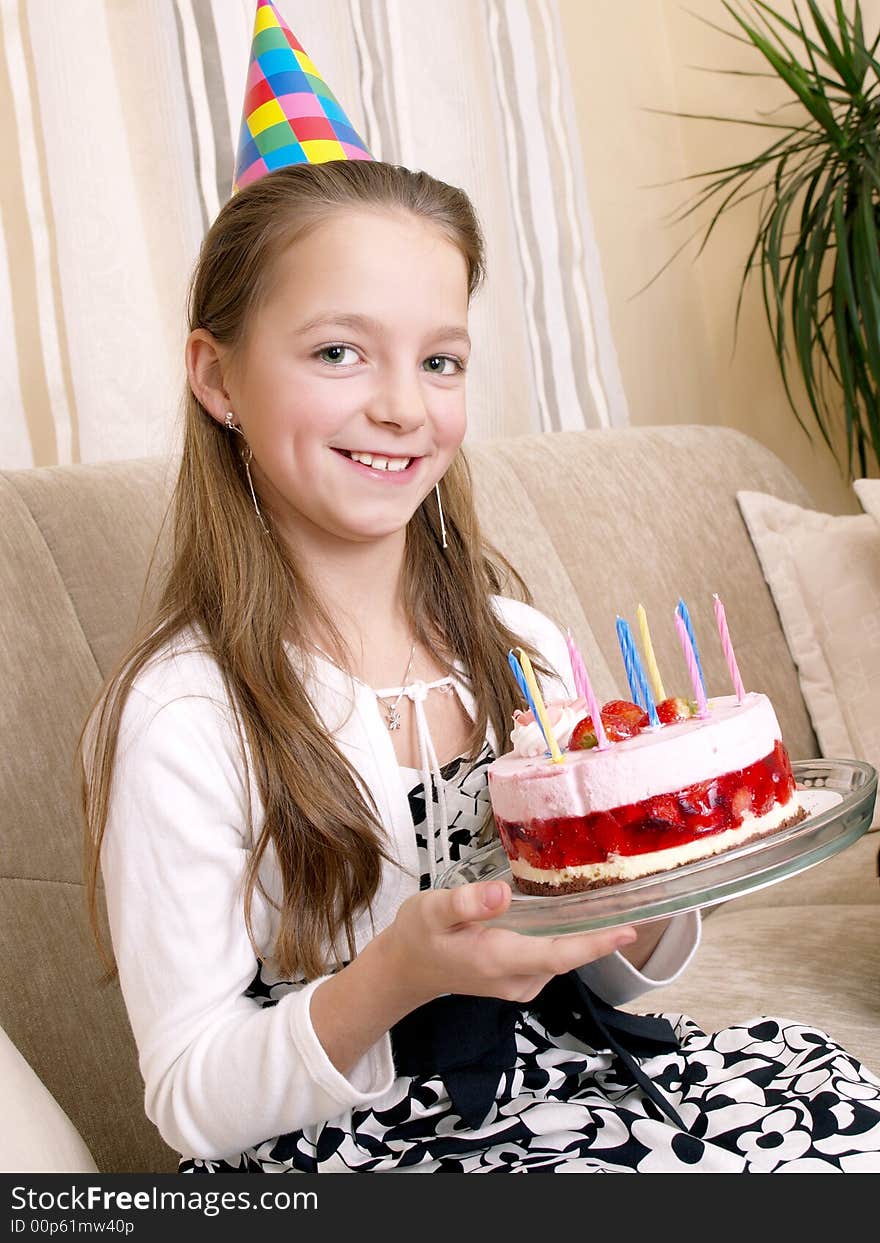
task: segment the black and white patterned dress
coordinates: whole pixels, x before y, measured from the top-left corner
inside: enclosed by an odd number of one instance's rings
[[[372,1106],[302,1130],[269,1139],[225,1160],[181,1159],[180,1173],[398,1171],[495,1173],[564,1172],[880,1172],[880,1080],[821,1031],[796,1022],[764,1017],[708,1035],[686,1016],[669,1015],[678,1047],[640,1057],[639,1068],[684,1125],[674,1124],[608,1048],[595,1048],[574,1033],[559,1009],[539,1017],[532,1003],[523,1007],[484,999],[457,999],[470,1005],[469,1022],[484,1001],[510,1017],[511,1063],[492,1072],[497,1084],[478,1120],[465,1121],[451,1097],[467,1100],[468,1072],[399,1074],[391,1090]],[[473,851],[488,801],[486,769],[493,757],[487,743],[474,765],[460,758],[441,768],[448,814],[450,855],[456,861]],[[408,797],[418,842],[422,889],[429,886],[424,789],[416,770],[403,770],[413,781]],[[266,986],[258,972],[248,993],[265,1005],[274,1005],[290,985]],[[401,1066],[392,1030],[396,1067]]]

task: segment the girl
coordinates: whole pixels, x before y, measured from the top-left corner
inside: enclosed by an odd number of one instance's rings
[[[820,1033],[771,1021],[708,1038],[692,1023],[639,1019],[611,1008],[675,977],[697,947],[699,917],[560,938],[530,938],[484,924],[507,909],[512,893],[498,882],[432,890],[435,873],[479,846],[491,819],[484,771],[503,749],[518,697],[506,657],[512,645],[526,648],[551,698],[571,696],[571,670],[560,630],[532,608],[518,575],[481,540],[463,455],[468,304],[484,273],[480,231],[465,195],[424,175],[372,161],[281,168],[244,189],[224,207],[206,238],[191,288],[186,435],[174,502],[174,546],[157,613],[108,686],[87,726],[83,788],[94,922],[97,869],[103,873],[113,950],[139,1054],[148,1115],[181,1158],[181,1171],[422,1171],[864,1169],[880,1145],[880,1083]]]

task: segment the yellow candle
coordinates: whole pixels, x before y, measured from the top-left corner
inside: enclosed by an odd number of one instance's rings
[[[519,657],[524,677],[531,693],[535,708],[537,713],[551,752],[552,763],[564,763],[564,756],[558,746],[552,729],[549,724],[544,703],[529,657],[523,649],[518,648]]]
[[[637,616],[645,657],[645,662],[654,697],[655,703],[659,703],[666,699],[664,688],[657,664],[648,626],[646,612],[643,605],[639,604],[637,611]]]

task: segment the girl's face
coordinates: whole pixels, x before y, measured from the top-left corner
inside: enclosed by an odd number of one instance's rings
[[[371,541],[402,530],[420,503],[444,474],[465,434],[465,369],[469,355],[467,267],[462,253],[433,225],[403,212],[341,210],[290,246],[278,262],[274,287],[250,324],[245,343],[225,376],[231,407],[253,451],[251,468],[255,489],[287,534],[326,535],[348,541]]]

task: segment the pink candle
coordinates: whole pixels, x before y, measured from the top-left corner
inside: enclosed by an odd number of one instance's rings
[[[724,606],[716,593],[714,597],[714,609],[722,646],[738,701],[742,703],[745,696],[744,688],[730,638]]]
[[[600,708],[594,692],[581,655],[569,630],[566,631],[566,639],[575,682],[576,693],[580,698],[586,699],[596,735],[598,750],[607,749],[610,745],[606,736],[601,718]]]
[[[709,714],[708,705],[702,681],[699,675],[695,654],[682,616],[676,610],[675,617],[675,623],[684,655],[698,707],[697,717],[706,718]]]

